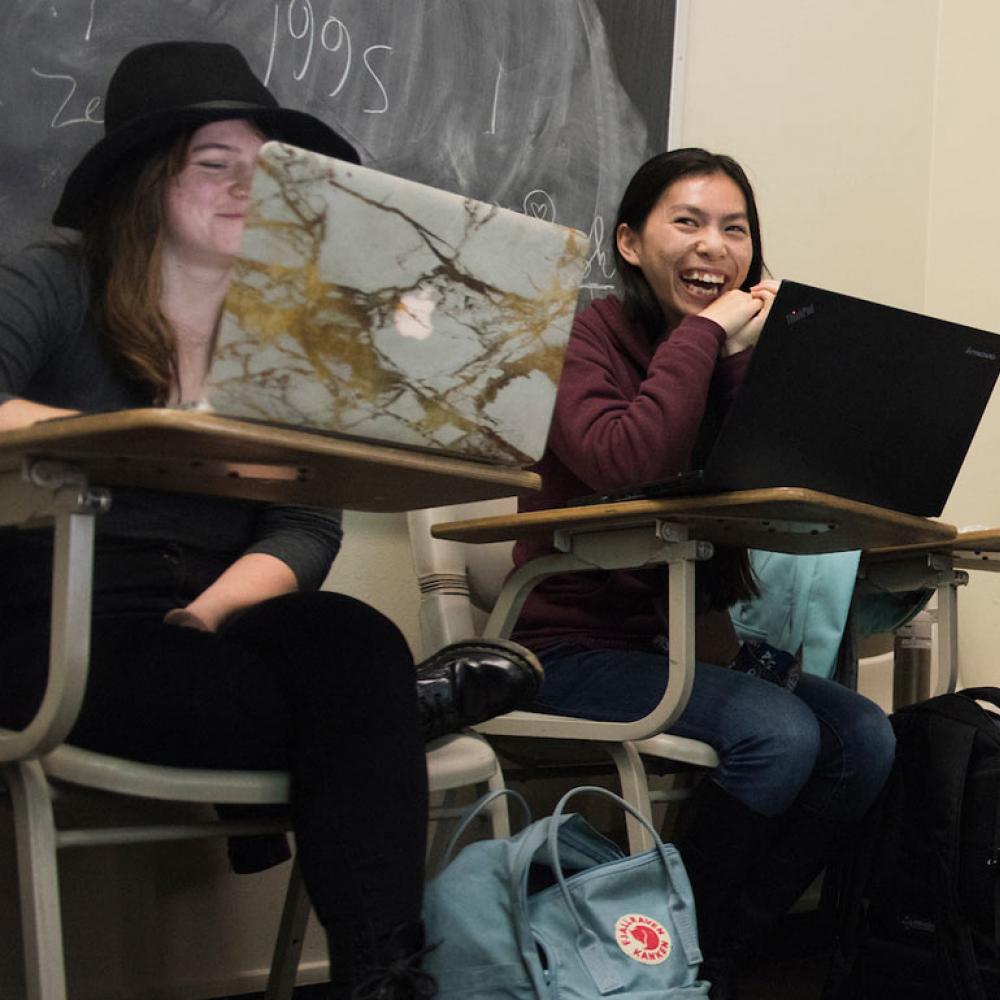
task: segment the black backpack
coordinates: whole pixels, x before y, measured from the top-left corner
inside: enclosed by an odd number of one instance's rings
[[[1000,688],[978,688],[936,697],[899,710],[890,717],[897,738],[896,761],[884,793],[848,861],[834,876],[839,892],[839,937],[825,995],[828,1000],[995,1000],[1000,997],[1000,715],[976,704],[977,699],[1000,709]]]

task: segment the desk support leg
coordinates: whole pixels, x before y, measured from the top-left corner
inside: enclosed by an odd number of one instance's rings
[[[686,704],[692,688],[695,662],[695,590],[696,561],[702,554],[698,549],[679,544],[668,557],[668,667],[671,677],[682,677],[684,681],[678,704]],[[652,815],[647,777],[634,743],[627,742],[618,747],[608,747],[619,772],[623,796],[650,819]],[[626,814],[626,828],[631,854],[647,850],[653,846],[648,831],[630,814]],[[687,530],[671,525],[664,528],[671,542],[682,543],[687,541]]]
[[[958,670],[958,627],[957,596],[958,582],[954,581],[938,585],[937,592],[937,676],[932,696],[956,691]]]
[[[93,575],[94,519],[92,513],[60,513],[55,517],[51,633],[49,654],[50,690],[54,697],[55,709],[45,737],[37,751],[40,756],[64,741],[77,717],[84,693],[89,662],[91,622],[91,591]],[[63,694],[57,696],[53,686]]]
[[[488,638],[509,637],[527,597],[538,582],[548,576],[560,573],[594,569],[598,567],[570,553],[557,553],[533,560],[512,573],[505,583],[483,631],[483,635]]]
[[[4,765],[4,775],[13,805],[20,893],[26,1000],[66,1000],[65,968],[56,854],[56,834],[48,783],[38,761],[21,761]]]

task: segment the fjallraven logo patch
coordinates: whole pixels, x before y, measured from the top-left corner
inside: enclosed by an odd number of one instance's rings
[[[661,924],[652,918],[639,914],[625,914],[617,920],[615,926],[615,938],[622,951],[631,959],[646,964],[660,964],[670,955],[672,945],[669,933]]]

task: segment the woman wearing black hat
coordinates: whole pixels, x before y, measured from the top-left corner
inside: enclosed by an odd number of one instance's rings
[[[413,660],[399,631],[376,611],[343,595],[318,592],[342,539],[339,511],[120,490],[110,513],[97,520],[91,664],[84,704],[69,741],[80,746],[145,761],[179,766],[291,770],[293,823],[309,896],[329,936],[334,997],[348,997],[364,982],[367,996],[389,999],[433,995],[433,983],[417,969],[424,944],[420,920],[426,811],[424,740],[505,711],[535,695],[540,675],[536,660],[514,644],[448,648],[417,669],[418,698],[414,699]],[[266,137],[358,162],[352,146],[310,115],[281,108],[232,46],[177,41],[145,46],[127,55],[111,80],[106,103],[106,137],[87,153],[67,182],[53,221],[82,233],[78,243],[30,248],[0,271],[0,431],[71,413],[182,403],[198,396],[241,230],[256,153]],[[33,715],[45,686],[52,534],[6,529],[0,535],[6,587],[0,601],[0,725],[21,729]]]

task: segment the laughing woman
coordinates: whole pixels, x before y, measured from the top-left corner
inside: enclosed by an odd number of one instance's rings
[[[699,465],[740,382],[778,285],[762,279],[763,262],[757,209],[750,183],[735,160],[698,149],[682,149],[658,155],[639,168],[624,193],[616,224],[616,256],[625,296],[600,299],[578,315],[570,342],[546,453],[537,467],[545,483],[541,494],[522,502],[522,510],[559,506],[576,496],[664,478]],[[803,675],[794,690],[727,667],[739,651],[726,611],[735,601],[752,595],[756,587],[744,552],[721,552],[699,573],[700,629],[717,652],[713,662],[697,662],[690,701],[671,732],[711,744],[721,763],[700,785],[694,822],[680,846],[695,892],[705,965],[714,1000],[735,997],[738,968],[769,928],[819,872],[875,798],[888,773],[893,755],[893,733],[881,709],[857,694],[816,676]],[[547,671],[538,710],[618,722],[642,717],[659,701],[666,683],[667,661],[663,648],[666,573],[660,569],[552,576],[537,587],[526,603],[514,637],[537,652]],[[519,564],[546,552],[541,542],[526,541],[514,551]]]

